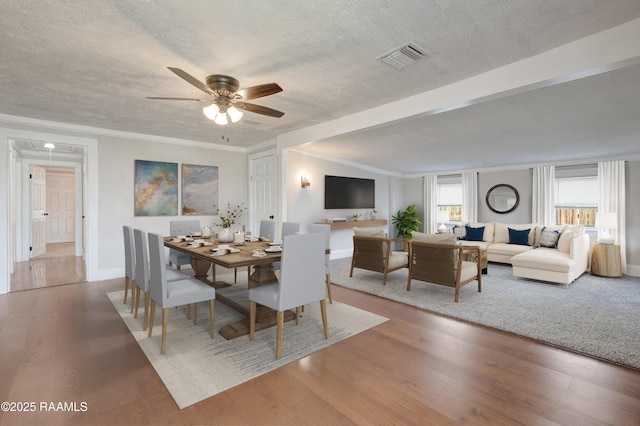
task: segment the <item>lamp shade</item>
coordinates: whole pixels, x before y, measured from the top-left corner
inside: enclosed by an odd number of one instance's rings
[[[617,217],[616,213],[601,213],[596,213],[595,226],[596,228],[613,229],[617,229]]]
[[[203,112],[207,118],[211,120],[215,120],[217,113],[218,115],[219,109],[218,105],[215,103],[203,108]]]
[[[232,122],[235,123],[241,119],[243,115],[243,112],[238,109],[234,106],[232,106],[227,109],[227,113],[228,113],[230,117]]]

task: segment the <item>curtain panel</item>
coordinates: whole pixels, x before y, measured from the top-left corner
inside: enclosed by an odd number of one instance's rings
[[[464,172],[462,175],[462,220],[465,222],[477,222],[478,212],[478,190],[477,179],[478,175],[477,172]]]
[[[615,238],[616,244],[619,244],[621,253],[622,272],[626,274],[626,224],[625,213],[626,209],[625,194],[625,160],[598,162],[598,175],[599,197],[598,212],[616,214],[618,227],[611,233]]]
[[[424,232],[431,234],[437,233],[437,225],[436,221],[437,217],[437,175],[428,175],[424,177],[424,204],[423,209],[424,213],[424,217],[422,221],[424,225]]]
[[[532,222],[545,225],[552,225],[556,223],[555,212],[555,166],[541,166],[533,168],[532,191]]]

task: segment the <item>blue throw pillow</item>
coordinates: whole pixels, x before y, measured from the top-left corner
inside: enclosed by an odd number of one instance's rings
[[[540,235],[540,239],[538,245],[539,247],[552,248],[554,249],[557,248],[558,243],[561,232],[560,230],[553,230],[546,227],[543,227]]]
[[[508,227],[509,237],[509,244],[529,245],[529,237],[530,229],[520,230],[513,229]]]
[[[466,231],[466,240],[471,241],[483,241],[483,236],[485,227],[484,226],[475,228],[468,225],[465,225]]]

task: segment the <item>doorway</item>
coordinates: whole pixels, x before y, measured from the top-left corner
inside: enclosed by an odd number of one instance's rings
[[[15,204],[20,206],[16,212],[16,253],[13,271],[10,275],[9,292],[87,281],[84,255],[83,234],[83,151],[75,157],[68,154],[76,148],[57,145],[61,153],[54,158],[51,148],[47,153],[48,159],[38,158],[37,149],[41,142],[27,141],[14,141],[13,145],[21,159],[14,182],[21,195]]]

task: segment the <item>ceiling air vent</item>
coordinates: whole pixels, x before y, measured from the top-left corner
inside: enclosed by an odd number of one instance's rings
[[[381,60],[397,69],[402,69],[409,65],[427,58],[430,56],[425,50],[412,43],[407,43],[388,52],[376,58]]]

